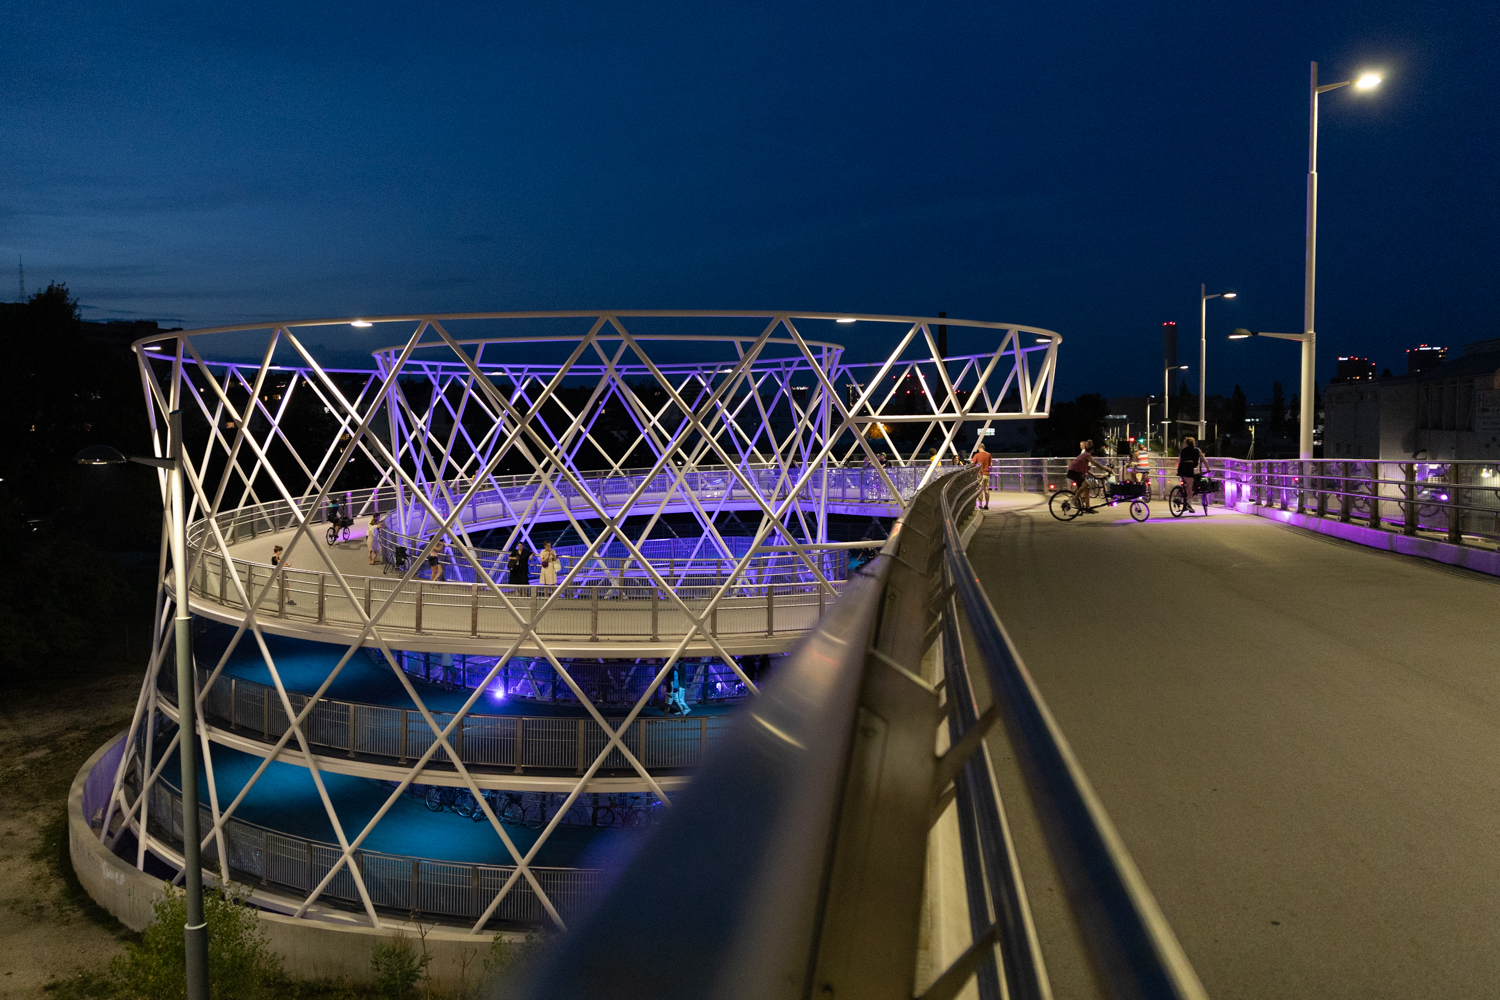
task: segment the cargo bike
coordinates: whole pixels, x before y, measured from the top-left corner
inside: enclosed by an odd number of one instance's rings
[[[1115,481],[1111,478],[1089,475],[1089,507],[1085,507],[1084,502],[1073,489],[1056,490],[1049,499],[1049,510],[1056,519],[1067,522],[1098,505],[1114,506],[1127,503],[1131,517],[1141,523],[1150,516],[1151,487],[1149,481],[1136,483]]]

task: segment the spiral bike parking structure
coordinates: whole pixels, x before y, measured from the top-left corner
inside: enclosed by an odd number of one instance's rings
[[[685,656],[713,657],[753,693],[739,657],[787,649],[838,596],[840,544],[828,541],[829,516],[841,507],[899,517],[916,490],[947,469],[963,426],[1046,414],[1059,337],[1033,328],[944,320],[992,338],[993,351],[943,358],[923,318],[780,314],[574,313],[398,318],[411,331],[402,347],[376,350],[373,370],[323,367],[302,340],[308,330],[349,320],[191,332],[137,345],[150,416],[162,454],[179,445],[160,438],[169,412],[191,417],[181,441],[193,533],[188,560],[190,608],[236,629],[234,641],[258,645],[273,681],[260,693],[263,711],[274,697],[287,724],[272,743],[266,726],[254,750],[262,765],[232,802],[220,802],[214,776],[214,753],[238,740],[215,723],[225,663],[199,663],[200,746],[204,754],[205,847],[234,870],[224,837],[239,805],[269,764],[295,760],[318,790],[338,854],[292,911],[302,916],[342,878],[372,926],[394,906],[365,882],[360,847],[385,812],[346,832],[321,778],[338,746],[314,721],[359,704],[325,699],[326,687],[361,649],[373,650],[398,679],[405,677],[396,653],[489,655],[496,665],[453,713],[432,713],[407,680],[406,737],[420,724],[423,751],[396,757],[387,809],[411,786],[441,781],[468,791],[513,864],[484,910],[427,911],[485,926],[523,884],[550,921],[564,922],[537,876],[536,849],[519,851],[484,794],[518,778],[485,773],[462,749],[483,690],[519,653],[542,659],[577,699],[568,796],[576,803],[622,760],[632,778],[669,808],[669,776],[658,781],[649,762],[646,702]],[[148,851],[171,858],[172,830],[153,822],[153,791],[178,740],[171,700],[156,681],[169,644],[161,630],[101,824],[101,836],[137,835],[137,865]],[[316,533],[328,498],[338,494],[354,517],[383,514],[390,537],[413,541],[410,566],[396,578],[342,568]],[[501,582],[487,553],[515,546],[549,523],[567,525],[584,543],[555,587]],[[622,716],[607,715],[572,681],[568,661],[630,653],[661,665],[644,696]],[[805,339],[799,327],[847,318],[892,325],[900,342],[881,363],[845,364],[839,345]],[[343,650],[318,691],[291,691],[279,679],[267,635],[293,636]],[[700,529],[685,572],[645,550],[668,513],[689,514]],[[581,321],[588,331],[564,336],[456,337],[447,329],[463,322]],[[209,360],[198,347],[214,336],[258,332],[267,340],[259,363]],[[626,327],[660,321],[752,323],[760,332],[728,335],[635,334]],[[567,351],[562,363],[501,362],[485,352],[541,344]],[[714,518],[730,508],[759,516],[749,543],[730,543]],[[287,534],[277,566],[251,556],[245,542],[270,543],[262,525]],[[325,441],[295,423],[297,397],[323,407]],[[655,361],[649,347],[721,349],[710,361]],[[419,577],[440,541],[459,581]],[[504,548],[487,551],[470,532],[508,531]],[[355,458],[374,471],[374,483],[353,484],[346,475]],[[632,429],[628,445],[604,440],[621,414]],[[158,623],[168,623],[175,597],[165,585],[158,598]],[[230,680],[230,730],[235,729],[239,681]],[[321,565],[314,576],[297,567],[299,555]],[[500,474],[507,462],[530,464],[527,472]],[[287,346],[296,364],[277,364]],[[874,440],[892,464],[877,463]]]

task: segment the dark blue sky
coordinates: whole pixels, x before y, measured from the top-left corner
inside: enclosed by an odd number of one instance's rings
[[[0,36],[0,260],[0,296],[14,297],[16,254],[24,255],[28,286],[67,281],[91,318],[147,318],[198,326],[263,319],[436,310],[560,308],[752,308],[948,314],[1045,326],[1065,335],[1058,394],[1145,392],[1159,384],[1160,322],[1174,318],[1196,339],[1198,282],[1239,291],[1236,303],[1210,303],[1210,389],[1267,397],[1272,379],[1295,384],[1298,353],[1290,344],[1224,341],[1231,325],[1290,331],[1300,327],[1309,60],[1333,81],[1373,66],[1387,79],[1377,92],[1324,95],[1320,162],[1319,381],[1342,352],[1368,355],[1399,372],[1406,346],[1500,337],[1496,318],[1499,4],[1405,3],[859,4],[579,6],[247,4],[210,11],[197,5],[9,3]]]

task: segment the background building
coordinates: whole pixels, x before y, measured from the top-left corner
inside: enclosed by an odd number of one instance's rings
[[[1500,459],[1500,338],[1466,344],[1461,357],[1446,361],[1446,349],[1423,345],[1408,352],[1408,374],[1374,381],[1334,382],[1323,393],[1328,422],[1324,457],[1387,460]]]

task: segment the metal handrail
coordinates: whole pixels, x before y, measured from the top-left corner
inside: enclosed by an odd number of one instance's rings
[[[457,862],[359,849],[354,852],[356,866],[373,903],[387,912],[476,920],[511,877],[516,866]],[[232,875],[246,884],[278,885],[303,892],[316,888],[342,855],[339,845],[284,833],[231,816],[223,825],[225,860]],[[530,867],[530,871],[565,919],[587,911],[608,883],[608,871],[592,868]],[[182,838],[182,804],[180,790],[159,776],[149,789],[149,828],[143,838],[180,849]],[[518,879],[490,920],[541,926],[548,921],[548,913],[526,879]],[[347,866],[331,878],[320,897],[356,908],[362,901],[354,879]],[[205,863],[219,861],[218,839],[210,837],[203,853]],[[200,806],[200,829],[212,829],[214,820],[208,807]],[[126,815],[126,823],[140,836],[137,816]]]
[[[666,640],[685,635],[691,624],[648,579],[626,577],[583,581],[588,586],[570,586],[538,617],[538,603],[552,598],[553,590],[538,584],[497,586],[522,613],[520,621],[495,591],[472,582],[435,582],[412,578],[402,583],[381,625],[386,632],[479,638],[514,637],[533,624],[542,636]],[[189,589],[199,600],[239,612],[244,607],[228,575],[233,572],[254,600],[260,588],[275,586],[275,592],[261,599],[261,608],[271,617],[324,625],[358,627],[362,619],[332,575],[323,571],[271,567],[268,563],[238,558],[225,559],[210,547],[208,526],[202,519],[191,526],[189,540],[195,554]],[[761,578],[738,580],[710,617],[709,632],[714,638],[767,637],[805,632],[841,592],[845,581],[831,579],[832,595],[820,582]],[[256,538],[259,524],[278,532],[316,515],[310,500],[293,505],[279,500],[216,514],[215,525],[231,545],[242,539],[245,525]],[[367,614],[397,587],[380,577],[345,574]],[[351,510],[370,509],[395,496],[392,491],[366,490],[344,494]],[[687,584],[672,587],[678,598],[705,606],[719,587]],[[874,474],[872,469],[839,469],[845,480],[857,474],[861,485]],[[904,469],[914,484],[925,469],[912,465]],[[940,466],[933,474],[941,477],[959,470]]]
[[[989,679],[995,705],[999,707],[1034,801],[1042,804],[1043,829],[1068,888],[1075,913],[1102,973],[1109,979],[1113,996],[1203,998],[1207,995],[1180,946],[1004,628],[963,549],[954,507],[972,508],[970,495],[949,496],[957,482],[940,484],[946,570],[975,641],[973,647]],[[1010,926],[1006,930],[1017,958],[1033,954],[1021,945],[1025,928]],[[1003,872],[1012,870],[1008,861],[992,848],[986,852],[985,869]],[[1020,995],[1041,995],[1033,988]],[[962,681],[963,660],[958,664]]]
[[[592,717],[499,715],[469,713],[451,735],[449,741],[463,763],[481,768],[504,768],[518,774],[538,770],[583,773],[609,741]],[[404,764],[423,755],[436,737],[416,708],[346,701],[324,697],[303,723],[303,732],[311,745]],[[275,687],[228,675],[205,690],[210,671],[197,669],[203,715],[255,741],[274,745],[291,725]],[[646,768],[693,768],[729,725],[726,715],[698,715],[637,718],[622,735],[622,742]],[[618,748],[604,761],[603,770],[632,771],[632,765]],[[312,696],[288,691],[293,714],[299,714]],[[439,727],[446,726],[456,712],[432,712]],[[605,718],[616,729],[624,718]]]
[[[590,919],[573,929],[553,958],[535,971],[520,996],[709,997],[851,996],[911,1000],[926,845],[950,794],[958,799],[974,943],[922,993],[924,1000],[951,1000],[976,973],[984,1000],[1001,996],[1001,975],[1011,997],[1049,998],[1046,974],[984,743],[985,730],[1002,715],[1043,809],[1050,841],[1064,871],[1091,950],[1118,995],[1201,998],[1201,988],[1000,626],[962,551],[961,527],[972,515],[979,481],[972,473],[935,482],[916,497],[878,558],[855,575],[844,597],[788,657],[699,769],[692,789],[616,880]],[[958,606],[972,631],[998,705],[979,714],[968,682]],[[940,758],[933,754],[935,731],[945,713],[935,681],[943,673],[951,745]]]
[[[1213,476],[1226,487],[1209,497],[1212,504],[1246,503],[1360,523],[1382,530],[1393,529],[1411,536],[1423,531],[1441,534],[1452,544],[1465,544],[1465,537],[1500,542],[1500,461],[1475,460],[1273,459],[1249,460],[1209,456]],[[990,489],[1045,493],[1065,486],[1066,458],[997,458],[991,462]],[[1114,460],[1119,475],[1142,474],[1163,494],[1178,482],[1175,457],[1151,456],[1143,468],[1120,458]]]

